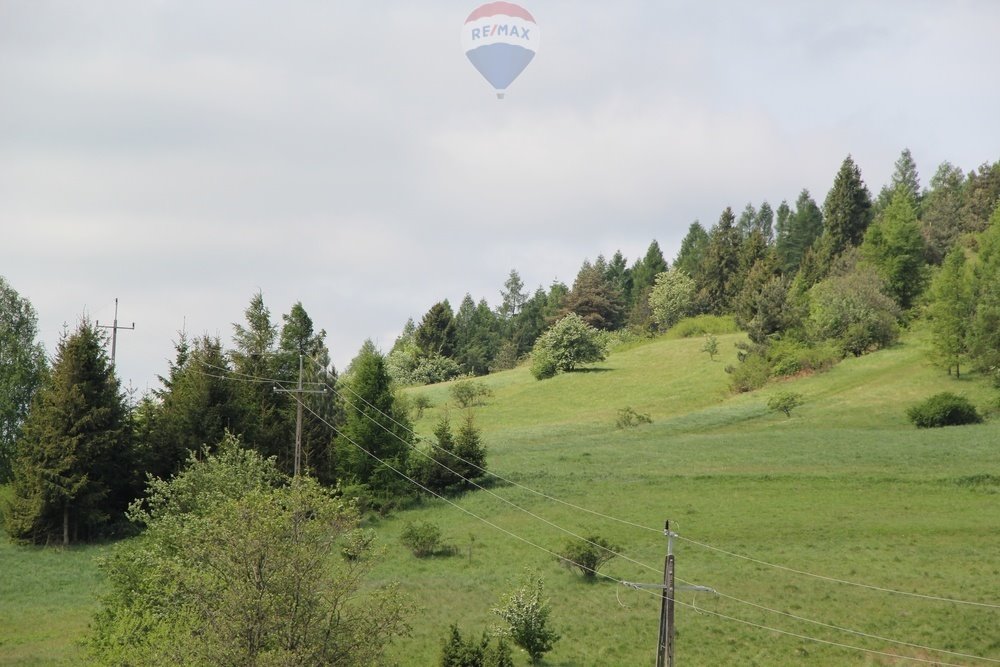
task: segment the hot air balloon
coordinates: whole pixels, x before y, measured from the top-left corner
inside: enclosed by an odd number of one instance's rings
[[[470,14],[463,27],[462,40],[464,50],[471,63],[496,90],[498,99],[503,99],[505,90],[533,59],[538,47],[540,35],[538,27],[530,13],[518,5],[507,2],[490,2],[479,7]]]

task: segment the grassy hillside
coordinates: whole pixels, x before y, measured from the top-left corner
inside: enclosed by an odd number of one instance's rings
[[[668,517],[681,537],[793,568],[895,589],[977,601],[1000,602],[1000,419],[979,426],[918,431],[906,422],[905,407],[943,389],[966,394],[983,409],[994,409],[997,393],[975,377],[954,380],[925,362],[925,340],[919,331],[891,350],[843,362],[829,373],[782,382],[752,394],[731,396],[724,367],[734,362],[736,335],[719,337],[721,357],[713,361],[700,351],[702,340],[655,341],[618,352],[593,369],[536,382],[524,368],[483,378],[495,395],[474,411],[489,451],[489,467],[511,482],[634,525],[624,524],[555,502],[508,483],[455,499],[456,507],[437,500],[373,523],[388,553],[377,574],[383,581],[398,580],[419,607],[411,638],[397,644],[391,657],[401,665],[435,665],[449,623],[474,636],[497,621],[489,610],[527,567],[543,575],[553,605],[552,622],[563,636],[544,662],[551,666],[652,664],[660,606],[656,596],[601,581],[589,585],[544,550],[558,551],[569,537],[558,528],[582,534],[596,533],[619,544],[625,557],[612,561],[604,571],[618,580],[659,582],[666,545],[661,526]],[[891,643],[890,639],[1000,659],[1000,609],[955,605],[846,586],[739,559],[681,540],[675,544],[679,579],[713,587],[728,598],[687,592],[679,594],[677,646],[678,664],[815,665],[896,664],[891,658],[820,644],[723,619],[729,617],[835,643],[956,664],[984,664],[974,660]],[[84,631],[100,583],[92,562],[99,549],[38,551],[0,545],[0,664],[72,664],[79,655],[72,641]],[[440,524],[457,555],[418,560],[399,544],[398,535],[406,521],[427,520]],[[461,412],[450,406],[448,385],[409,390],[427,395],[435,405],[415,427],[428,435],[445,409],[456,422]],[[788,418],[767,411],[767,397],[785,389],[803,393],[806,403]],[[616,411],[627,406],[651,415],[654,423],[625,431],[615,428]],[[886,639],[852,635],[739,603],[734,598]]]
[[[974,378],[952,379],[925,362],[925,339],[918,332],[894,349],[840,364],[829,373],[783,382],[749,395],[731,396],[724,371],[739,336],[719,337],[724,357],[713,362],[700,351],[701,340],[658,341],[616,354],[593,370],[536,382],[522,369],[487,378],[496,395],[476,412],[489,448],[491,468],[506,478],[580,506],[644,526],[647,530],[599,518],[507,485],[459,498],[461,507],[540,547],[558,551],[568,536],[504,502],[511,501],[565,529],[581,534],[597,533],[622,545],[624,554],[642,565],[616,559],[605,570],[612,577],[632,581],[658,582],[666,543],[658,530],[669,517],[682,536],[760,559],[830,576],[933,595],[997,601],[1000,465],[997,424],[919,432],[907,423],[904,409],[922,397],[947,389],[968,395],[983,409],[995,404],[995,392]],[[552,665],[646,664],[656,644],[658,601],[651,596],[603,582],[587,585],[541,549],[523,543],[439,501],[385,521],[379,527],[391,553],[384,577],[401,579],[423,608],[412,637],[395,655],[401,664],[432,664],[449,622],[476,633],[494,622],[489,609],[526,565],[543,574],[552,597],[553,620],[564,635],[546,661]],[[1000,634],[982,631],[998,626],[1000,611],[941,604],[838,585],[737,559],[681,541],[677,544],[678,576],[737,598],[823,622],[907,642],[1000,658]],[[678,658],[689,664],[798,664],[883,664],[873,656],[779,635],[682,607],[678,611]],[[890,653],[945,658],[921,650],[834,631],[721,598],[688,593],[679,599],[698,608],[795,633]],[[414,519],[438,522],[463,556],[417,561],[394,542],[401,524]],[[801,391],[807,402],[789,418],[768,412],[765,402],[774,391]],[[625,431],[614,428],[616,410],[628,406],[652,416],[653,424]],[[429,433],[448,399],[448,386],[420,389],[438,405],[417,424],[418,431]]]

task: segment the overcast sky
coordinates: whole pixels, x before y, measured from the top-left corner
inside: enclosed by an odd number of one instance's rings
[[[300,299],[318,327],[326,328],[334,361],[341,370],[369,336],[386,351],[409,316],[418,320],[433,303],[447,297],[456,307],[466,292],[495,304],[509,271],[515,267],[531,289],[558,279],[571,283],[583,259],[622,250],[631,263],[656,238],[670,261],[692,220],[714,225],[724,207],[794,199],[805,186],[821,204],[844,157],[851,152],[873,194],[886,182],[903,147],[911,148],[925,186],[942,160],[968,170],[1000,158],[1000,3],[994,0],[775,2],[524,0],[543,34],[538,55],[500,101],[461,51],[460,28],[478,1],[315,0],[309,1],[0,0],[0,274],[37,308],[42,340],[51,354],[64,323],[74,326],[82,313],[108,324],[120,297],[120,324],[136,324],[118,339],[119,375],[140,390],[157,386],[179,329],[229,338],[254,292],[260,289],[275,321]]]

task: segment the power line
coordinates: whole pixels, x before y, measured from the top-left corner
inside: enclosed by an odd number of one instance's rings
[[[505,534],[544,552],[578,566],[579,564],[498,525],[464,508],[438,493],[433,491],[371,452],[343,433],[309,406],[298,396],[293,394],[294,399],[316,418],[355,447],[414,485],[468,515]],[[677,600],[671,595],[668,601],[727,620],[805,640],[866,653],[948,667],[963,667],[949,663],[899,655],[822,639],[775,628],[704,609]],[[872,639],[944,654],[996,663],[1000,660],[956,652],[893,639],[838,626],[780,611],[755,603],[720,593],[721,597],[771,613],[775,613],[803,622]],[[477,485],[481,489],[557,529],[575,536],[575,534]],[[641,590],[645,588],[596,571],[597,575],[623,585]],[[261,377],[248,376],[248,380],[233,377],[225,378],[239,381],[263,381]],[[624,559],[646,568],[653,569],[649,566],[620,554],[616,554]],[[450,471],[464,479],[475,484],[454,471]],[[359,408],[348,401],[353,408],[361,412]]]

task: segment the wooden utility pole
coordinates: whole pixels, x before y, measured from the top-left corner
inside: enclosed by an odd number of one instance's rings
[[[115,364],[117,332],[119,329],[124,330],[135,330],[135,325],[134,321],[130,327],[119,326],[117,317],[118,313],[118,299],[116,296],[115,301],[115,313],[113,323],[112,325],[100,325],[98,320],[94,323],[98,328],[111,329],[112,331],[111,363],[114,368]]]
[[[299,369],[297,389],[285,389],[278,387],[273,388],[275,392],[295,394],[295,399],[297,403],[296,426],[295,445],[294,453],[293,476],[298,477],[301,471],[301,447],[303,415],[303,401],[301,395],[306,394],[326,393],[326,388],[318,389],[303,389],[303,356],[299,355]],[[312,385],[318,385],[323,383],[308,383]]]

